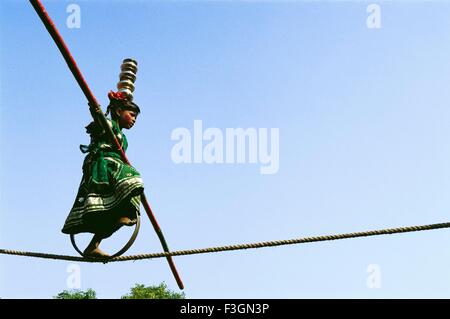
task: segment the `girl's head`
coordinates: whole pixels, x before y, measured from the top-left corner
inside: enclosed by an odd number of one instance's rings
[[[110,102],[106,114],[111,113],[112,120],[117,121],[120,127],[120,128],[124,128],[129,129],[135,124],[137,117],[140,112],[140,108],[136,104],[131,101],[127,100],[125,95],[121,92],[115,93],[111,91],[108,95]]]

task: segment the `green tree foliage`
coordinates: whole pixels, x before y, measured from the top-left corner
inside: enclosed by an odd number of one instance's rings
[[[137,284],[133,287],[131,289],[130,293],[121,297],[123,299],[185,299],[185,295],[184,292],[180,293],[174,292],[168,289],[166,284],[164,282],[157,286],[155,285],[146,287],[142,284]]]
[[[54,299],[97,299],[96,297],[96,293],[93,289],[89,289],[85,291],[75,289],[73,290],[65,290],[57,295],[58,296],[54,296]]]
[[[180,293],[174,292],[169,289],[164,282],[159,285],[146,286],[142,284],[137,284],[130,289],[130,293],[125,295],[120,298],[122,299],[185,299],[185,295],[184,292]],[[97,299],[96,293],[93,289],[89,289],[85,291],[76,289],[72,290],[65,290],[52,298],[56,299]]]

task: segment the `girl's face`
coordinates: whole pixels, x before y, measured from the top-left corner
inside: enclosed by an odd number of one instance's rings
[[[118,119],[118,123],[121,129],[123,128],[130,129],[135,124],[137,117],[137,113],[133,111],[129,110],[124,110],[118,109],[117,111]]]

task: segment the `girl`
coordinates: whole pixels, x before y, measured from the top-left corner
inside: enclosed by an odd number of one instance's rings
[[[83,164],[83,177],[73,206],[65,222],[62,232],[66,234],[76,234],[84,232],[94,233],[94,236],[84,252],[84,257],[106,257],[110,256],[99,249],[99,245],[102,239],[109,237],[123,225],[130,226],[136,223],[135,216],[139,215],[140,199],[144,186],[140,175],[134,168],[123,162],[120,153],[111,142],[105,132],[95,121],[85,127],[91,138],[90,146],[80,145],[81,152],[88,153]],[[108,122],[122,147],[125,152],[128,144],[122,129],[131,129],[135,123],[140,110],[138,106],[129,100],[123,92],[111,92],[108,95],[110,102],[106,114],[111,113],[111,118]]]

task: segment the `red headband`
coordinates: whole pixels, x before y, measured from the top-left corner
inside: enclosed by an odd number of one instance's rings
[[[116,101],[123,101],[127,100],[127,95],[125,93],[118,91],[120,92],[115,92],[111,91],[108,93],[108,97],[110,100],[111,101],[115,100]]]

